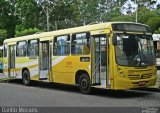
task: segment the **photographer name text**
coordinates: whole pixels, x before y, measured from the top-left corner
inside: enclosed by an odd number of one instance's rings
[[[26,113],[24,112],[31,113],[37,113],[38,111],[38,109],[33,107],[1,107],[1,112],[4,113],[24,113],[22,112]]]

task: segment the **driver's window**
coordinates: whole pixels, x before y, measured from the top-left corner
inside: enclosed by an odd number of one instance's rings
[[[117,37],[117,45],[115,47],[116,56],[121,56],[125,54],[123,47],[123,35],[121,34],[119,35],[117,35],[116,39]]]
[[[116,44],[117,51],[120,51],[118,52],[123,51],[123,41],[121,36],[117,36],[117,46]]]

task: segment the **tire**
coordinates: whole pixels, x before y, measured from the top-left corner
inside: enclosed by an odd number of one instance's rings
[[[23,82],[23,83],[25,86],[29,86],[30,84],[30,75],[28,71],[29,70],[24,70],[23,73],[23,78],[22,76]]]
[[[91,84],[90,79],[88,75],[84,73],[85,74],[80,75],[79,80],[79,85],[80,91],[84,94],[90,94],[91,92]]]

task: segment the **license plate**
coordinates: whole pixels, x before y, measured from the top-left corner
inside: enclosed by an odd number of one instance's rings
[[[139,82],[140,87],[141,86],[145,86],[146,84],[146,82]]]

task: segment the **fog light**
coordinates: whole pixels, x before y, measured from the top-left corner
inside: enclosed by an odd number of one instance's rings
[[[117,68],[117,71],[120,72],[122,70],[119,68]]]
[[[119,76],[125,77],[125,73],[121,72],[120,71]]]

